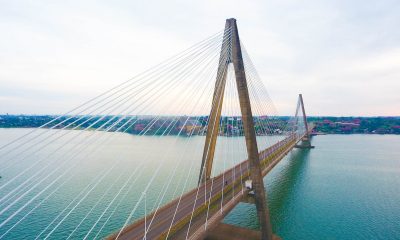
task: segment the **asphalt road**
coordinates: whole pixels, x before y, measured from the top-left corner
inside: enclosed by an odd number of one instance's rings
[[[191,216],[194,209],[198,209],[214,197],[222,193],[223,190],[233,187],[235,182],[248,174],[248,160],[246,160],[237,165],[196,188],[167,204],[157,211],[152,213],[146,217],[146,222],[144,218],[143,218],[130,225],[126,226],[118,237],[118,239],[124,240],[139,239],[158,239],[160,235],[168,232],[171,226],[173,226],[180,221]],[[274,153],[283,146],[290,141],[290,136],[284,140],[279,142],[272,146],[260,152],[260,160],[262,160]],[[113,234],[109,239],[116,239],[118,233]],[[207,215],[207,207],[201,214]],[[145,221],[146,223],[147,233],[145,238]],[[269,166],[265,165],[260,167],[264,169]],[[206,219],[209,219],[213,216],[209,215]],[[240,183],[244,184],[244,180]]]

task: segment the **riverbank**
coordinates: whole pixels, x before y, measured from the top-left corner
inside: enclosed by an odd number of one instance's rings
[[[208,116],[168,116],[158,117],[156,121],[154,116],[129,116],[114,126],[109,126],[107,121],[113,118],[119,118],[122,116],[76,116],[38,115],[0,115],[0,128],[36,128],[47,124],[45,127],[73,129],[95,129],[103,125],[103,129],[110,127],[110,131],[115,131],[120,127],[125,124],[123,131],[132,134],[136,135],[144,131],[150,135],[159,135],[164,132],[169,132],[170,135],[184,134],[193,131],[194,136],[202,133],[207,124]],[[314,123],[316,135],[327,134],[400,134],[400,117],[308,117],[307,120]],[[265,116],[256,116],[255,121],[256,133],[258,136],[267,135],[278,135],[283,133],[285,127],[290,119],[290,117],[286,116],[269,117]],[[222,117],[221,126],[221,135],[228,136],[234,136],[241,135],[242,124],[240,116]]]

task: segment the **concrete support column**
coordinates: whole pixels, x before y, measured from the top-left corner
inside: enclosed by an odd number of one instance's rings
[[[205,183],[210,178],[215,150],[216,140],[218,135],[224,92],[226,81],[227,68],[229,63],[233,63],[235,74],[238,94],[242,117],[244,132],[250,167],[250,176],[255,193],[254,197],[259,221],[261,228],[261,240],[272,240],[273,237],[269,214],[269,210],[267,205],[266,196],[261,169],[254,125],[249,95],[240,42],[236,19],[226,19],[224,40],[221,51],[216,84],[214,90],[213,103],[209,118],[205,146],[204,146],[202,162],[199,179],[199,184]],[[226,48],[230,47],[228,52],[223,53]],[[230,41],[225,41],[228,37]],[[231,44],[231,46],[226,46],[226,44]]]
[[[270,221],[269,210],[267,205],[266,196],[260,164],[253,117],[252,113],[250,100],[242,54],[236,19],[228,19],[227,22],[231,22],[232,30],[232,60],[234,67],[241,112],[248,156],[250,167],[250,177],[252,181],[255,194],[254,198],[261,230],[261,238],[264,240],[272,240],[273,235]]]
[[[215,151],[216,142],[219,131],[221,112],[222,110],[224,93],[226,82],[226,77],[228,65],[231,61],[230,42],[231,33],[231,29],[230,22],[226,21],[225,30],[221,49],[219,62],[216,82],[213,96],[212,105],[208,121],[208,125],[207,129],[205,145],[204,145],[202,161],[199,177],[198,184],[204,183],[210,179],[212,168]]]

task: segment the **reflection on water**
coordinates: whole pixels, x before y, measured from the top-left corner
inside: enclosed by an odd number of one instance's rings
[[[301,181],[301,176],[304,172],[308,161],[309,149],[295,149],[283,159],[284,164],[278,164],[267,176],[264,181],[267,191],[268,205],[271,210],[271,217],[273,222],[282,221],[285,203],[285,202],[296,187],[299,181]],[[255,205],[246,203],[240,203],[224,220],[225,223],[231,224],[252,229],[259,229],[259,226],[257,218]],[[243,212],[247,212],[244,216]]]
[[[316,148],[309,150],[295,150],[279,163],[264,180],[268,194],[268,200],[274,231],[284,239],[394,239],[400,239],[400,176],[400,136],[388,135],[328,135],[315,137],[312,141]],[[254,229],[258,229],[258,224],[254,220],[256,216],[255,207],[248,204],[240,204],[225,220],[225,222]]]
[[[89,238],[101,238],[120,228],[129,216],[131,222],[151,211],[160,203],[164,203],[196,186],[204,143],[204,136],[184,137],[141,137],[125,134],[113,134],[114,139],[101,147],[94,141],[90,143],[83,141],[92,138],[96,140],[110,137],[109,133],[96,133],[75,131],[67,134],[80,136],[70,142],[54,141],[46,150],[23,156],[16,155],[11,159],[0,156],[0,209],[9,208],[0,215],[0,223],[6,221],[11,214],[17,212],[15,216],[0,228],[0,236],[4,235],[4,239],[31,239],[37,236],[44,238],[55,228],[49,239],[82,239],[90,230]],[[347,136],[327,135],[314,137],[313,144],[317,147],[311,150],[297,149],[288,154],[264,179],[266,186],[274,231],[284,239],[338,239],[388,239],[400,239],[400,174],[400,136],[354,135]],[[217,144],[214,175],[246,158],[244,139],[240,137],[220,137]],[[241,203],[226,217],[225,222],[256,229],[258,225],[254,205]],[[27,129],[0,129],[0,145],[28,131]],[[146,195],[146,209],[143,202],[136,203],[154,174],[158,174]],[[280,137],[257,137],[261,149],[277,141]],[[4,186],[12,177],[26,170],[24,177]],[[49,156],[51,152],[63,145],[67,145],[64,152]],[[80,148],[78,156],[72,157],[77,144]]]
[[[5,223],[0,228],[0,236],[15,239],[36,237],[41,238],[48,236],[55,239],[66,238],[84,238],[89,230],[89,238],[104,237],[118,229],[127,221],[131,222],[150,212],[196,186],[198,178],[205,137],[201,136],[186,137],[168,136],[140,136],[118,133],[71,131],[65,130],[38,130],[46,136],[37,135],[25,145],[29,150],[0,157],[0,170],[2,177],[0,184],[0,209],[5,209],[0,215],[0,224]],[[215,175],[245,159],[247,155],[243,137],[226,137],[222,136],[218,138],[213,173]],[[0,129],[0,145],[29,131],[29,129]],[[283,137],[278,136],[258,136],[260,148],[265,148]],[[56,138],[45,146],[38,139]],[[146,189],[146,199],[140,197]]]

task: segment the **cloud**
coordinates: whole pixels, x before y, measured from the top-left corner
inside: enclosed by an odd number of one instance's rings
[[[222,29],[226,18],[235,16],[238,20],[240,35],[281,115],[292,114],[298,93],[303,92],[309,114],[314,115],[400,115],[398,94],[400,70],[399,63],[400,35],[398,30],[400,2],[392,0],[378,1],[264,1],[167,1],[152,0],[148,1],[69,1],[65,2],[43,1],[2,1],[0,9],[0,30],[3,34],[0,40],[0,98],[8,103],[1,105],[0,113],[62,113],[154,65],[197,42]],[[65,99],[59,102],[54,97]]]

